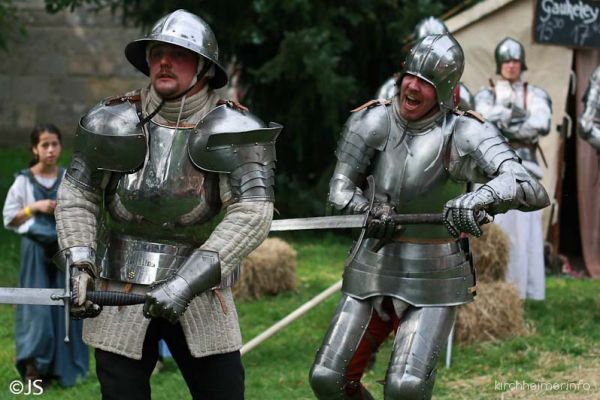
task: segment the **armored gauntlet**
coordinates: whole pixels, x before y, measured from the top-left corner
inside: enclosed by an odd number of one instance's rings
[[[482,219],[486,215],[483,211],[495,201],[494,193],[484,186],[476,191],[464,194],[447,202],[443,211],[445,225],[450,233],[455,237],[459,237],[461,232],[469,233],[479,238],[483,234],[480,226]]]
[[[164,281],[156,283],[147,294],[147,298],[143,311],[146,318],[163,318],[174,323],[181,317],[194,297],[219,284],[221,277],[220,263],[218,253],[205,250],[196,250],[186,261],[173,276]]]

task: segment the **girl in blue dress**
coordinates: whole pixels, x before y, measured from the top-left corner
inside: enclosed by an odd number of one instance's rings
[[[64,272],[58,270],[51,260],[52,256],[58,249],[54,215],[57,191],[65,170],[56,165],[62,149],[60,132],[53,124],[35,126],[31,134],[31,150],[34,156],[29,168],[19,171],[7,195],[3,211],[4,227],[21,234],[20,265],[20,286],[30,288],[64,288]],[[16,367],[23,378],[29,380],[43,379],[43,384],[47,384],[49,379],[54,378],[63,386],[73,386],[78,378],[87,375],[89,364],[89,352],[82,340],[82,321],[73,321],[70,326],[70,343],[64,343],[64,312],[61,307],[33,305],[16,305]]]

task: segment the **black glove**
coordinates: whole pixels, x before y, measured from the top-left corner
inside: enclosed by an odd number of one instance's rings
[[[160,282],[152,286],[147,295],[146,303],[144,304],[143,313],[146,318],[163,318],[175,324],[179,318],[183,315],[194,295],[186,281],[182,278],[178,276],[177,275],[165,282]]]
[[[174,324],[181,317],[194,297],[218,284],[221,280],[220,262],[216,252],[201,250],[196,250],[170,279],[155,283],[147,294],[147,298],[143,309],[144,317],[149,318],[163,318]]]
[[[375,203],[370,211],[370,215],[367,224],[365,235],[367,237],[383,239],[387,240],[391,238],[395,231],[396,225],[393,219],[394,211],[394,207],[388,203]]]
[[[486,207],[494,202],[494,195],[487,189],[483,187],[476,191],[464,194],[447,202],[444,207],[443,213],[444,217],[444,224],[452,236],[459,237],[461,232],[469,233],[476,237],[480,237],[483,233],[479,225],[487,221]]]
[[[86,293],[88,289],[94,289],[94,280],[93,267],[85,262],[81,264],[76,264],[71,267],[71,273],[72,303],[70,313],[73,319],[77,319],[92,318],[98,316],[102,310],[101,306],[93,303],[86,299]]]

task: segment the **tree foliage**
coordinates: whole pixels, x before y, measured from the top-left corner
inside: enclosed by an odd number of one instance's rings
[[[326,187],[327,177],[323,177],[334,163],[333,152],[344,120],[348,117],[350,109],[371,99],[378,86],[399,68],[400,61],[403,57],[403,42],[418,21],[425,16],[441,14],[462,0],[348,0],[344,1],[324,0],[248,0],[226,1],[188,0],[46,0],[47,9],[52,12],[88,4],[98,7],[108,7],[122,15],[124,20],[147,29],[161,16],[176,9],[183,8],[199,15],[211,26],[217,37],[222,57],[226,63],[234,59],[242,66],[242,80],[247,89],[244,101],[261,118],[282,123],[285,128],[278,142],[278,199],[284,198],[279,207],[305,211],[296,214],[315,213],[312,203],[322,211],[324,188],[318,194],[306,196],[302,207],[293,204],[299,201],[298,193],[309,190],[319,183]]]
[[[16,10],[12,0],[0,0],[0,49],[7,51],[9,41],[16,35],[24,35],[25,33],[24,27],[16,17]]]

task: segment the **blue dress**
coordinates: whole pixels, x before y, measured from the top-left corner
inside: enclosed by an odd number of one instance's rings
[[[41,376],[55,378],[63,386],[73,386],[78,378],[86,376],[89,366],[89,351],[82,339],[82,321],[72,321],[70,325],[70,343],[64,343],[65,332],[63,307],[28,305],[16,305],[16,366],[20,374],[24,377],[27,361],[33,361]],[[54,215],[38,213],[28,230],[22,235],[21,246],[20,287],[29,288],[64,288],[65,275],[50,260],[58,249]],[[57,192],[63,173],[62,168],[54,184],[48,188],[39,183],[32,174],[30,169],[20,171],[17,175],[24,175],[33,187],[33,196],[35,200],[50,199],[55,200]]]

